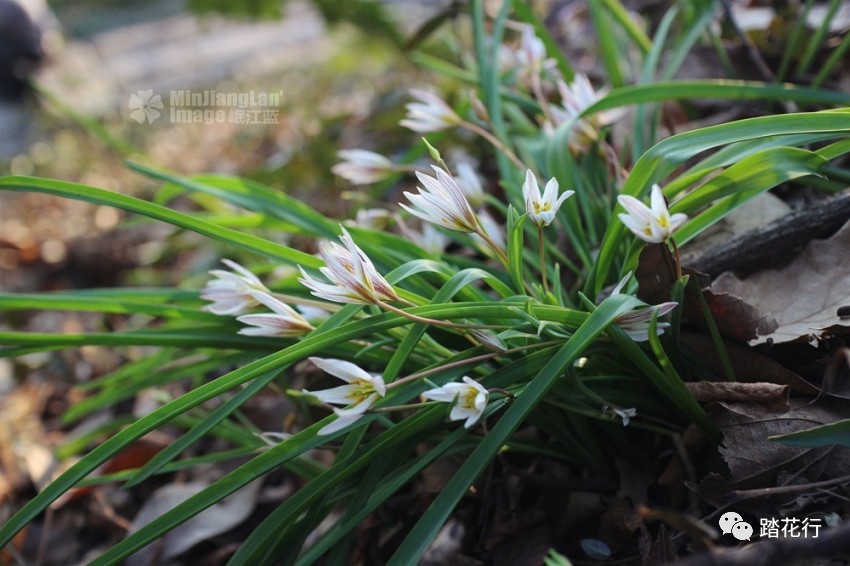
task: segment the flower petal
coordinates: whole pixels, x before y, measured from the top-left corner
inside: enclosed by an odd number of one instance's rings
[[[309,360],[322,370],[329,374],[339,378],[348,383],[358,379],[363,379],[371,381],[372,377],[369,373],[352,363],[344,360],[310,357]]]

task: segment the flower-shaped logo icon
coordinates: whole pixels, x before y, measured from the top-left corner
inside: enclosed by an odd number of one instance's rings
[[[153,90],[141,90],[136,94],[131,94],[129,104],[129,109],[131,110],[130,117],[142,125],[145,121],[151,123],[162,115],[158,110],[164,108],[160,95],[153,95]]]

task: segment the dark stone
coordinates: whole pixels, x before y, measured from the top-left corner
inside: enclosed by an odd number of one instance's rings
[[[0,99],[11,100],[19,99],[28,89],[28,79],[42,58],[41,39],[41,32],[21,6],[12,0],[0,0]]]

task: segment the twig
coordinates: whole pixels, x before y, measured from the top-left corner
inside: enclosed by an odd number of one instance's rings
[[[790,252],[814,238],[824,238],[833,234],[850,219],[850,194],[843,194],[826,201],[822,204],[790,213],[767,226],[749,231],[719,245],[712,247],[689,261],[685,259],[686,265],[714,277],[725,271],[736,270],[751,272],[759,268],[775,265],[788,258]]]
[[[823,481],[804,484],[746,490],[734,490],[729,495],[737,500],[773,496],[771,495],[794,493],[803,491],[814,490],[850,482],[850,475]]]

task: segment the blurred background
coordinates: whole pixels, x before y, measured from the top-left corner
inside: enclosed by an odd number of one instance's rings
[[[403,56],[403,41],[423,22],[447,7],[443,1],[384,2],[328,0],[252,1],[167,0],[139,1],[107,0],[0,0],[0,173],[57,178],[150,198],[156,184],[126,168],[123,159],[141,160],[183,175],[205,172],[246,176],[315,202],[323,212],[340,216],[358,196],[329,173],[338,148],[369,146],[399,147],[391,138],[398,135],[395,124],[402,114],[407,88],[417,83],[417,69]],[[129,284],[173,284],[215,259],[181,254],[192,240],[165,242],[166,228],[143,222],[128,226],[121,211],[38,195],[0,194],[0,290],[16,292]],[[192,97],[212,97],[211,105],[201,99],[200,113],[188,110]],[[227,95],[243,96],[235,108]],[[372,114],[382,115],[378,122],[369,122]],[[398,109],[387,117],[386,108]],[[226,103],[214,105],[217,96]]]

